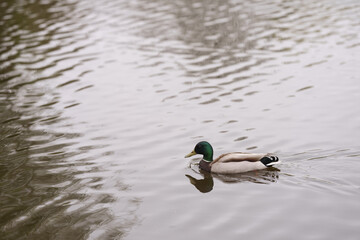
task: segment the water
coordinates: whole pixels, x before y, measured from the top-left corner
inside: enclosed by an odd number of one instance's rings
[[[2,1],[0,16],[1,36],[0,55],[0,219],[1,239],[291,239],[357,239],[360,234],[360,192],[359,161],[360,111],[359,105],[360,4],[356,1],[175,1],[56,1]],[[232,151],[275,152],[283,162],[277,168],[232,176],[211,175],[198,173],[197,158],[190,160],[182,158],[201,140],[207,140],[215,147],[215,155]]]

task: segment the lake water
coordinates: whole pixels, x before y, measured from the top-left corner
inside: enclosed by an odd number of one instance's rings
[[[0,3],[0,222],[0,239],[285,239],[360,239],[360,2],[356,0],[284,1],[237,0],[187,1],[124,1],[46,0],[22,1],[4,0]],[[277,168],[231,176],[203,174],[198,169],[198,157],[189,160],[183,158],[201,140],[208,140],[215,148],[215,156],[230,151],[271,152],[278,154],[282,162]]]

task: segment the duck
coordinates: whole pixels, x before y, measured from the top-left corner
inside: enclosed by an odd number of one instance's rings
[[[279,158],[273,154],[267,153],[248,153],[238,152],[226,153],[221,155],[214,160],[213,157],[213,148],[209,142],[205,141],[202,141],[197,143],[193,151],[186,155],[185,158],[193,156],[197,154],[203,155],[203,157],[199,164],[200,169],[207,172],[223,174],[235,174],[253,171],[265,169],[274,165],[280,163]]]

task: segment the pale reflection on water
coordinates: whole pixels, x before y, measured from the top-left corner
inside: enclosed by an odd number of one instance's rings
[[[359,81],[360,28],[359,3],[353,0],[304,2],[300,1],[151,1],[143,0],[131,1],[113,0],[93,2],[85,1],[5,1],[0,2],[0,225],[2,239],[234,239],[331,239],[357,239],[360,233],[360,179],[358,174],[360,151],[358,140],[360,134]],[[275,152],[283,163],[277,168],[231,176],[202,173],[196,164],[199,158],[189,162],[182,157],[201,139],[213,143],[216,155],[232,151]]]

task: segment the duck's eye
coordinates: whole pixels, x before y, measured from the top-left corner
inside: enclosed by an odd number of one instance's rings
[[[193,150],[197,153],[201,153],[202,150],[202,146],[200,145],[196,145],[195,149]]]

